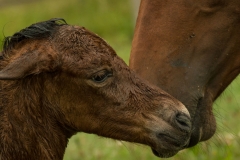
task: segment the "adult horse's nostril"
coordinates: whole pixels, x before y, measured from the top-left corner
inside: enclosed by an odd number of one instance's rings
[[[177,113],[175,116],[175,124],[182,130],[186,132],[190,132],[191,130],[191,122],[190,117],[183,113]]]

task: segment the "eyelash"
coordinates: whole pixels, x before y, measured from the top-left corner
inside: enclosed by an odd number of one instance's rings
[[[113,75],[112,72],[110,72],[106,70],[102,70],[96,73],[92,76],[92,80],[97,83],[101,83],[105,81],[107,78],[112,76]]]

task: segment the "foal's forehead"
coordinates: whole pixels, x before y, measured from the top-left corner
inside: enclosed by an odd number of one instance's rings
[[[55,43],[53,44],[58,46],[57,48],[60,54],[62,54],[65,61],[66,61],[70,60],[71,62],[78,70],[77,72],[83,72],[87,67],[87,70],[90,69],[102,68],[104,66],[112,67],[113,66],[117,63],[116,59],[118,59],[116,54],[115,52],[104,40],[94,33],[88,30],[83,27],[74,25],[63,25],[65,26],[60,26],[55,33],[53,41]],[[76,69],[70,68],[74,70]]]
[[[115,51],[113,50],[111,46],[106,43],[103,39],[96,34],[88,30],[83,27],[74,25],[63,25],[58,28],[53,37],[53,41],[56,42],[59,47],[61,48],[65,47],[63,48],[74,51],[79,50],[79,49],[87,53],[93,52],[101,54],[107,54],[116,55]]]
[[[83,41],[85,39],[83,38],[88,38],[93,40],[97,38],[101,39],[97,35],[92,32],[88,30],[83,27],[75,25],[64,25],[59,27],[57,33],[56,31],[55,36],[63,38],[67,38],[71,39],[72,37],[72,39],[77,38],[82,38]]]

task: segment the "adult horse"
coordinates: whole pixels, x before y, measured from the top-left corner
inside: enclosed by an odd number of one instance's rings
[[[187,147],[195,146],[198,142],[207,140],[214,135],[216,128],[216,124],[214,116],[212,112],[212,104],[228,85],[233,81],[240,71],[240,0],[203,0],[199,1],[195,0],[191,1],[187,0],[143,0],[141,3],[135,30],[130,59],[130,67],[134,70],[141,76],[152,83],[162,88],[184,103],[190,112],[192,119],[192,130],[190,143]]]

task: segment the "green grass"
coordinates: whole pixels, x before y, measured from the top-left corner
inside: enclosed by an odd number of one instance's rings
[[[2,7],[0,6],[0,40],[3,40],[3,35],[8,36],[33,23],[49,19],[55,17],[60,17],[65,18],[68,23],[84,26],[102,37],[115,49],[119,56],[123,58],[128,64],[129,55],[131,47],[131,42],[133,34],[133,22],[131,12],[130,0],[121,0],[117,1],[109,0],[50,0],[40,0],[27,3]],[[240,146],[240,78],[237,78],[228,88],[217,101],[214,105],[214,112],[217,118],[218,128],[217,132],[213,138],[205,143],[201,143],[195,147],[181,151],[181,152],[168,160],[204,160],[208,159],[215,160],[238,160],[240,156],[239,150]],[[160,159],[153,156],[149,147],[130,143],[117,141],[89,134],[79,133],[71,138],[65,154],[64,160],[77,160],[81,159],[86,160],[144,160],[148,159],[155,160]],[[0,4],[5,2],[0,0]]]
[[[98,0],[100,1],[92,0],[53,0],[49,1],[45,0],[37,0],[31,3],[26,3],[0,8],[0,34],[0,39],[3,40],[3,35],[8,36],[33,23],[50,19],[50,18],[59,17],[64,18],[69,24],[73,24],[83,26],[92,31],[96,33],[107,41],[118,53],[123,59],[127,61],[130,50],[131,41],[133,33],[133,22],[131,17],[130,2],[127,0],[120,1],[104,0]]]

